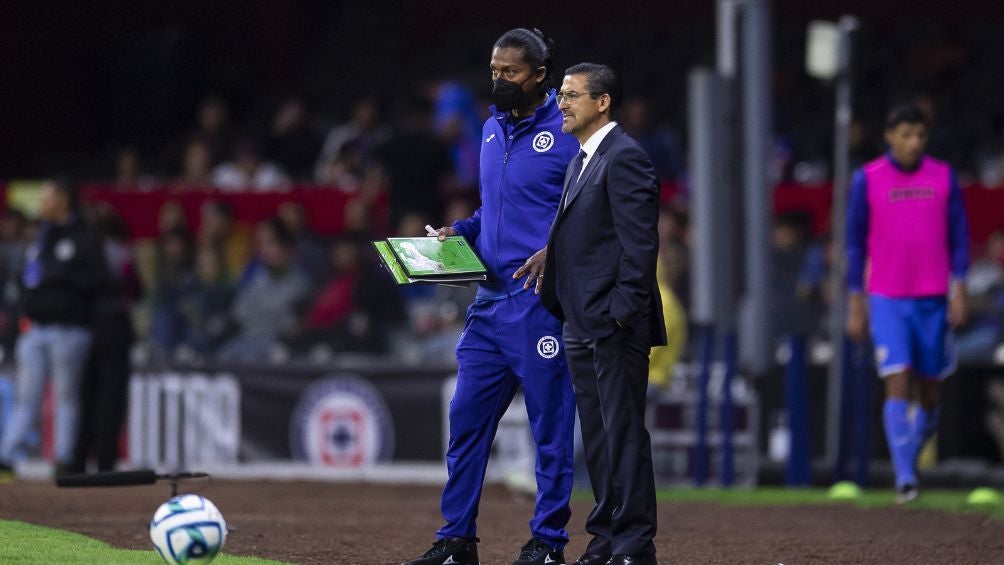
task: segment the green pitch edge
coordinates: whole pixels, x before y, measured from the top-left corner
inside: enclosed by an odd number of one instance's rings
[[[829,500],[826,489],[812,488],[792,488],[762,487],[753,489],[738,488],[732,489],[710,488],[681,488],[659,489],[656,498],[662,502],[697,502],[727,505],[749,505],[753,506],[827,504],[853,504],[863,508],[896,507],[892,490],[864,490],[859,498],[849,502]],[[904,510],[922,509],[961,513],[978,513],[1004,520],[1004,504],[970,505],[965,501],[970,491],[960,490],[922,490],[919,498],[903,506]],[[592,500],[591,493],[579,491],[574,497],[578,500]]]
[[[33,525],[17,521],[0,520],[0,563],[19,565],[51,565],[57,563],[61,565],[91,565],[97,563],[108,565],[163,565],[164,563],[152,547],[148,550],[127,550],[113,548],[108,544],[76,533]],[[243,557],[221,554],[213,561],[213,565],[291,565],[283,562],[250,557]]]

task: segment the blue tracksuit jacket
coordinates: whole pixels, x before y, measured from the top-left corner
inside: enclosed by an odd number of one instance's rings
[[[513,274],[533,253],[545,247],[548,231],[555,216],[561,195],[566,168],[580,148],[574,137],[561,131],[561,117],[552,88],[544,102],[531,118],[514,125],[509,122],[508,115],[491,107],[492,116],[483,125],[480,164],[480,193],[482,205],[470,218],[455,222],[453,228],[475,245],[488,270],[489,278],[479,288],[478,299],[496,299],[521,291],[523,282],[512,279]]]

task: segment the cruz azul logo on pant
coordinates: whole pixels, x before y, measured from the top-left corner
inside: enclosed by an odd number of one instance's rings
[[[537,351],[540,356],[546,359],[554,358],[559,353],[559,341],[553,336],[548,336],[541,337],[537,344]]]
[[[290,430],[290,442],[294,458],[332,467],[358,467],[389,460],[393,454],[394,438],[393,423],[388,409],[378,391],[366,380],[354,375],[338,375],[317,380],[303,392],[292,414]]]

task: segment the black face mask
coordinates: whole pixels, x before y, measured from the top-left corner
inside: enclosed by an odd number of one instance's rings
[[[526,99],[526,95],[522,87],[525,82],[519,83],[500,78],[494,81],[492,93],[492,100],[497,110],[504,112],[510,111],[522,105]]]

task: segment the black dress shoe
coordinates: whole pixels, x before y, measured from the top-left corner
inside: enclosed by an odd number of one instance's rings
[[[585,553],[575,561],[574,565],[606,565],[610,559],[610,556],[605,554],[589,553]]]
[[[642,554],[640,555],[613,555],[605,565],[658,565],[656,558],[653,554]]]

